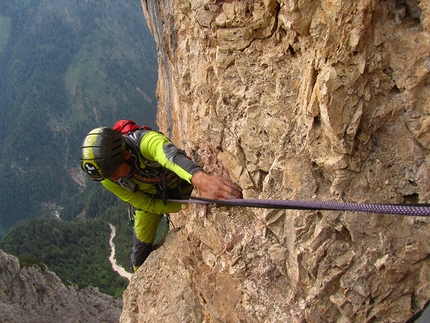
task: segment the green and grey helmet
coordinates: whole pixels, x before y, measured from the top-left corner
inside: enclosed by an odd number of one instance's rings
[[[83,142],[81,149],[81,168],[89,175],[92,180],[100,181],[106,178],[109,178],[124,161],[125,139],[121,133],[110,128],[105,127],[101,127],[92,130],[88,133]]]

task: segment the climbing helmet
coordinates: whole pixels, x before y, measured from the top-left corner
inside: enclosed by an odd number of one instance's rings
[[[89,175],[92,180],[99,181],[111,177],[115,171],[124,161],[124,152],[126,144],[123,135],[119,132],[113,129],[105,127],[99,127],[89,132],[83,142],[81,149],[81,166],[85,173]]]

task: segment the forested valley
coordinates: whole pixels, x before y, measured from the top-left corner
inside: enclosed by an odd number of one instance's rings
[[[132,229],[128,226],[127,215],[127,205],[121,202],[117,203],[117,198],[100,186],[93,190],[90,198],[79,206],[88,210],[84,216],[71,222],[55,218],[39,217],[16,227],[3,237],[0,243],[0,248],[6,252],[15,255],[23,262],[37,259],[44,263],[47,267],[58,275],[65,283],[70,282],[83,287],[89,285],[99,287],[101,292],[109,294],[116,297],[120,297],[128,282],[126,278],[122,278],[113,270],[108,258],[111,252],[109,241],[111,231],[108,222],[116,227],[116,236],[114,240],[117,260],[126,270],[131,271],[129,256],[132,245]]]
[[[157,68],[156,53],[152,36],[147,28],[139,1],[30,0],[26,1],[1,1],[0,6],[0,112],[1,116],[0,137],[0,248],[23,259],[40,259],[62,279],[76,284],[97,286],[104,292],[119,297],[127,284],[126,280],[114,273],[108,260],[110,230],[108,222],[116,226],[116,254],[119,262],[129,270],[129,255],[132,244],[131,229],[127,226],[126,205],[85,177],[79,166],[79,148],[86,133],[97,126],[111,126],[119,119],[132,119],[155,128]]]

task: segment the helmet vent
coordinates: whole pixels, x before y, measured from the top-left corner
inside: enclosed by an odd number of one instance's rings
[[[87,135],[81,148],[81,168],[93,179],[94,179],[90,171],[97,169],[100,173],[99,177],[107,178],[111,176],[112,174],[124,161],[125,140],[122,134],[110,128],[96,128]],[[89,166],[93,167],[90,170]]]

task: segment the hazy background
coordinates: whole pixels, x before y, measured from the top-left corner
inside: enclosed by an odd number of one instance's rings
[[[40,0],[14,1],[9,0],[0,2],[0,113],[1,117],[0,136],[0,228],[1,248],[22,257],[36,257],[47,263],[50,268],[59,266],[59,270],[79,272],[68,248],[74,244],[77,251],[81,246],[89,259],[96,259],[95,250],[100,247],[100,260],[107,252],[109,229],[107,222],[117,221],[119,226],[126,222],[125,205],[95,183],[88,182],[79,168],[79,147],[86,133],[97,126],[111,126],[118,119],[131,119],[155,128],[157,67],[156,53],[153,38],[146,25],[139,0],[117,1],[113,0],[93,1]],[[131,248],[132,238],[127,234],[123,241]],[[129,250],[116,253],[127,261]],[[22,223],[27,223],[6,235],[11,229]],[[82,278],[82,284],[90,283],[88,278]],[[44,220],[28,221],[42,216]],[[77,260],[82,258],[82,254],[75,254]],[[49,246],[42,253],[43,246]],[[83,236],[89,238],[85,243]]]

